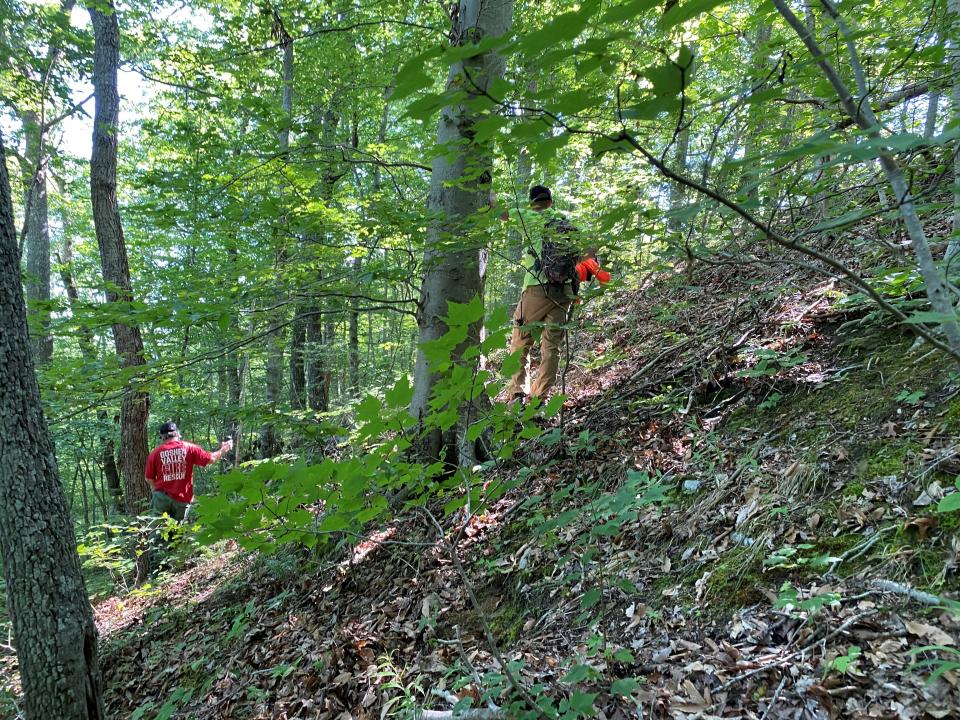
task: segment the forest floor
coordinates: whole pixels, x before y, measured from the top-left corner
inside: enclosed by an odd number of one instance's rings
[[[336,557],[294,552],[259,559],[229,547],[183,571],[152,593],[101,601],[96,609],[111,718],[409,718],[411,709],[451,710],[453,698],[478,697],[484,684],[499,683],[493,699],[500,706],[516,700],[497,655],[540,701],[603,718],[943,718],[960,716],[960,674],[949,669],[931,682],[933,666],[911,667],[916,661],[959,658],[948,650],[910,652],[925,646],[959,647],[960,617],[941,605],[958,594],[960,513],[939,514],[936,505],[959,473],[960,380],[951,365],[838,285],[770,255],[751,269],[697,266],[689,276],[652,279],[640,293],[624,294],[598,318],[585,310],[567,383],[562,442],[532,442],[522,455],[495,471],[508,478],[524,471],[524,482],[463,526],[446,517],[442,537],[426,512],[412,512]],[[891,273],[890,295],[909,293],[909,283]]]

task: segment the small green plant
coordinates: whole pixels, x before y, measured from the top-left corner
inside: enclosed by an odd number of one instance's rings
[[[861,654],[861,647],[854,645],[849,648],[848,652],[844,655],[839,656],[830,661],[827,665],[824,672],[824,677],[835,671],[843,674],[847,672],[856,664]]]
[[[757,408],[762,411],[775,408],[778,405],[782,398],[781,394],[777,392],[773,392],[766,398],[762,402],[758,404]]]
[[[907,405],[915,406],[919,404],[926,393],[923,391],[911,391],[905,388],[906,389],[901,390],[895,398],[897,401]]]
[[[752,353],[759,360],[754,366],[737,372],[737,377],[751,378],[776,376],[780,371],[806,363],[809,357],[792,350],[787,353],[782,353],[766,348],[759,348]]]
[[[805,599],[801,597],[799,591],[786,581],[780,588],[775,606],[788,612],[799,611],[806,612],[812,615],[818,612],[825,606],[839,602],[840,596],[835,593],[820,593]]]
[[[370,677],[378,683],[387,696],[382,706],[381,713],[382,718],[408,715],[421,707],[421,701],[427,691],[422,684],[422,676],[416,673],[408,673],[396,665],[391,656],[386,655],[379,657],[377,668]]]
[[[955,482],[955,486],[958,491],[947,495],[940,500],[938,504],[938,508],[939,512],[944,513],[952,512],[960,510],[960,477],[958,477]]]
[[[841,559],[827,554],[809,554],[808,550],[816,550],[816,545],[808,543],[801,543],[795,546],[785,546],[775,551],[763,561],[765,566],[787,569],[805,566],[817,568],[827,566]]]
[[[937,645],[935,646],[926,646],[910,650],[909,654],[914,657],[921,653],[934,652],[939,652],[952,655],[954,659],[945,659],[937,657],[920,660],[910,664],[909,670],[932,667],[933,670],[927,679],[928,684],[935,682],[938,678],[946,672],[960,670],[960,650],[952,647]]]

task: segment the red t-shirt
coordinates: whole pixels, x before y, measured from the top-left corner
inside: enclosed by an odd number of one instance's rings
[[[196,445],[179,440],[171,440],[153,449],[148,458],[145,471],[145,478],[154,481],[155,489],[162,491],[176,501],[187,503],[192,502],[193,496],[192,477],[193,465],[204,467],[211,463],[213,459],[210,453]]]

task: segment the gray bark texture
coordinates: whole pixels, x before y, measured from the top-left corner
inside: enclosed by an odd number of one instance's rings
[[[0,458],[0,547],[23,689],[23,708],[27,720],[70,720],[104,718],[95,625],[80,568],[73,528],[42,408],[31,355],[19,269],[19,258],[7,170],[0,136],[0,363],[4,369],[4,382],[0,384],[0,431],[4,440]]]
[[[505,289],[501,301],[505,305],[513,308],[518,301],[521,293],[521,285],[524,274],[521,269],[521,260],[526,251],[526,242],[521,232],[515,228],[511,228],[508,239],[509,243],[506,254],[510,265],[506,276]],[[511,178],[513,189],[513,198],[511,198],[511,207],[525,207],[528,199],[528,190],[531,186],[532,172],[532,163],[529,151],[524,146],[517,154],[515,169],[515,177]],[[536,78],[530,78],[525,89],[530,96],[537,92],[537,83]],[[532,74],[536,71],[531,67],[528,72]]]
[[[289,372],[290,376],[289,387],[290,405],[293,410],[305,410],[306,377],[305,372],[305,349],[307,322],[299,305],[296,310],[291,328],[291,335],[289,359]]]
[[[437,143],[441,150],[433,160],[428,209],[439,218],[428,230],[424,255],[424,274],[418,308],[419,343],[441,338],[448,329],[442,318],[448,313],[448,301],[467,303],[478,295],[483,296],[480,249],[469,238],[469,218],[488,202],[491,161],[489,151],[472,140],[472,127],[483,114],[470,106],[470,100],[484,94],[491,82],[504,74],[505,62],[497,52],[487,51],[451,66],[447,86],[459,85],[470,95],[465,105],[444,107],[439,120]],[[514,0],[461,0],[451,38],[451,45],[462,45],[506,34],[512,26]],[[437,377],[422,351],[418,350],[414,374],[414,393],[410,408],[411,414],[422,421],[430,411],[428,405]],[[442,437],[439,431],[428,433],[422,449],[427,457],[439,457],[441,447],[449,448],[447,462],[453,464],[470,463],[470,458],[458,458],[458,450],[462,445],[456,436]],[[453,354],[455,362],[466,345],[478,343],[480,323],[476,323],[462,347]],[[465,428],[459,426],[456,431],[461,434]]]
[[[285,28],[278,12],[274,8],[274,34],[281,39],[283,53],[282,58],[282,72],[283,82],[281,100],[281,106],[284,122],[283,128],[278,134],[278,141],[280,152],[285,155],[289,148],[290,138],[290,125],[293,107],[294,56],[293,40]],[[274,330],[269,334],[265,386],[266,400],[271,416],[278,414],[282,392],[283,378],[285,334],[282,330]],[[261,457],[273,457],[282,451],[282,439],[272,416],[261,429],[260,447]],[[277,264],[280,273],[287,260],[286,254],[281,248],[277,250]],[[295,360],[291,352],[291,369]],[[291,392],[295,381],[291,376]],[[275,241],[279,242],[279,237],[275,237]]]
[[[117,164],[119,97],[117,86],[117,70],[119,63],[119,27],[113,2],[100,2],[89,9],[95,37],[93,82],[96,102],[90,174],[92,209],[108,302],[130,302],[133,297],[127,254],[117,199]],[[149,488],[142,478],[149,450],[147,433],[150,405],[149,394],[130,387],[123,397],[121,408],[121,467],[125,488],[125,501],[127,512],[134,515],[145,510]],[[143,342],[139,325],[115,322],[112,327],[116,351],[122,367],[128,368],[145,365]]]
[[[329,409],[328,376],[324,361],[323,337],[321,307],[318,300],[309,310],[309,315],[307,319],[305,348],[308,359],[306,366],[306,376],[308,399],[308,406],[311,410],[325,412]]]
[[[349,392],[352,398],[360,397],[360,370],[359,347],[359,299],[353,296],[350,300],[349,322],[348,329],[349,357]],[[362,269],[362,257],[353,257],[352,272],[354,278],[358,278]]]
[[[25,244],[27,277],[26,290],[28,300],[32,303],[49,301],[51,276],[49,222],[48,217],[49,211],[47,189],[47,158],[45,144],[45,134],[40,116],[33,112],[24,112],[22,117],[26,139],[26,156],[32,172],[26,192]],[[28,313],[38,316],[41,332],[31,338],[31,346],[37,364],[46,364],[52,358],[53,340],[49,332],[49,314],[46,309],[36,310],[28,304]]]

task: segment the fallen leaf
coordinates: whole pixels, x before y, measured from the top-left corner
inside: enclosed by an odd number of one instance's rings
[[[934,626],[918,621],[905,620],[904,624],[908,632],[916,636],[924,638],[937,645],[954,645],[955,642],[952,636],[943,630]]]

